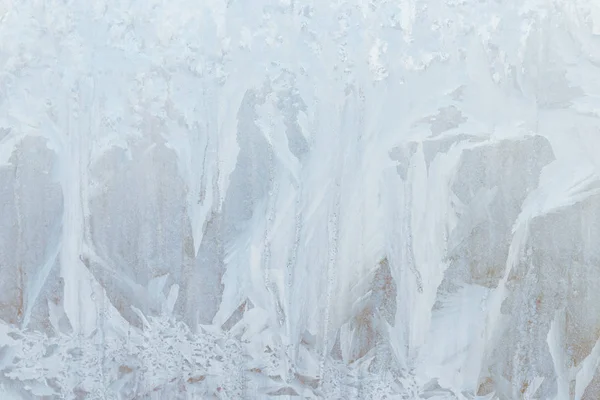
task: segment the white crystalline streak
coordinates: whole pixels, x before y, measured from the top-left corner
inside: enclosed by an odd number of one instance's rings
[[[372,0],[140,1],[124,0],[62,1],[0,1],[0,397],[8,399],[251,399],[274,398],[342,399],[600,399],[600,249],[600,3],[593,0],[529,0],[518,2],[446,0]]]

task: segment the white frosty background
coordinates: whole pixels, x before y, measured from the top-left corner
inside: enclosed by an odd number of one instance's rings
[[[600,3],[596,0],[280,0],[0,0],[0,399],[8,399],[316,399],[600,399]]]

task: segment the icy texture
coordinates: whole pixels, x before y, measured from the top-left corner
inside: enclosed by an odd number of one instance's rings
[[[349,0],[169,0],[1,0],[0,7],[0,399],[352,399],[600,399],[600,3],[595,0]]]

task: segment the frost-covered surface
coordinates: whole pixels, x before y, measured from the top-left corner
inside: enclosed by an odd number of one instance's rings
[[[0,399],[249,399],[276,398],[353,399],[600,399],[600,59],[600,3],[595,0],[360,0],[338,1],[308,0],[91,0],[2,0],[0,8]]]

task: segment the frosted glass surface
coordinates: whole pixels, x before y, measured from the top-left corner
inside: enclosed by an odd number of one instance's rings
[[[600,4],[598,0],[143,0],[0,0],[0,399],[261,399],[598,400],[600,395]]]

